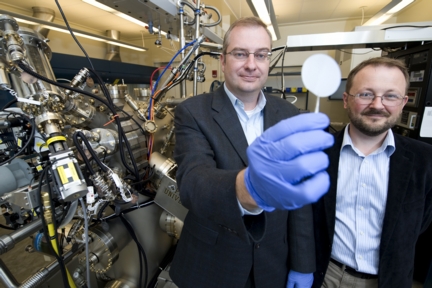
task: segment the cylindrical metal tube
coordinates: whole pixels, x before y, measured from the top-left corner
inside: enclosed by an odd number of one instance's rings
[[[13,248],[14,248],[15,244],[30,236],[37,231],[42,228],[42,220],[38,219],[26,225],[20,229],[8,235],[4,235],[0,236],[0,255],[1,255],[7,252]]]
[[[12,87],[8,76],[6,72],[4,67],[0,67],[0,86],[4,86],[8,88]]]
[[[56,272],[60,269],[59,262],[55,260],[47,266],[41,269],[36,273],[23,282],[19,287],[22,288],[33,288],[40,287],[52,274]],[[64,254],[63,253],[64,264],[67,264],[77,253],[81,251],[83,245],[79,248],[73,251],[70,250]]]
[[[19,284],[13,275],[2,260],[0,258],[0,279],[6,287],[14,288],[18,287]]]
[[[195,39],[198,39],[200,35],[200,13],[196,12],[199,11],[200,11],[200,0],[196,0],[196,6],[195,19],[196,23],[195,24]],[[197,75],[198,65],[198,61],[195,61],[194,65],[194,69],[193,88],[193,94],[194,96],[197,95]],[[196,49],[195,51],[195,55],[196,57],[199,53],[199,49]]]
[[[13,232],[8,235],[4,235],[0,236],[0,255],[1,255],[11,250],[15,245],[17,243],[32,235],[42,228],[42,220],[38,219],[24,226],[18,230]],[[56,217],[61,216],[63,212],[60,206],[55,209]]]

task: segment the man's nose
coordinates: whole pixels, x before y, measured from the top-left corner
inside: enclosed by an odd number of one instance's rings
[[[256,62],[255,55],[251,53],[250,55],[249,53],[247,60],[246,58],[245,66],[246,66],[250,69],[255,69],[256,67]]]
[[[370,105],[370,106],[377,107],[384,107],[383,103],[382,102],[383,100],[383,96],[375,96],[371,104]]]

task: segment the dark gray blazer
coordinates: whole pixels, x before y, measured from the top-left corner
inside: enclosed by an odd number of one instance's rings
[[[379,275],[379,288],[385,288],[404,287],[408,288],[412,287],[414,255],[416,242],[419,235],[426,230],[432,219],[432,145],[399,135],[394,133],[396,150],[390,158],[390,166],[387,201],[380,246]],[[327,151],[330,161],[329,172],[331,184],[329,192],[313,205],[314,215],[317,256],[317,270],[315,274],[314,287],[321,287],[330,260],[331,250],[335,227],[337,177],[339,162],[339,155],[343,138],[343,130],[335,134],[335,145]]]
[[[189,209],[170,271],[173,281],[180,287],[214,287],[235,288],[244,287],[251,270],[253,270],[256,287],[285,287],[289,268],[304,273],[312,273],[315,269],[315,265],[312,212],[311,205],[291,212],[283,211],[265,212],[258,216],[242,217],[238,204],[235,191],[236,176],[248,163],[246,152],[248,144],[237,115],[222,86],[213,93],[196,96],[185,101],[177,107],[175,112],[176,142],[174,157],[178,165],[177,178],[182,204]],[[268,128],[283,119],[298,114],[298,109],[283,99],[266,95],[267,101],[264,111],[264,129]]]

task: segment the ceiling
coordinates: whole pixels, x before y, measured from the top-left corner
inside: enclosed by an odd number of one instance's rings
[[[272,0],[277,20],[279,26],[288,25],[335,20],[357,19],[365,22],[387,4],[391,1],[389,0]],[[150,36],[145,28],[83,2],[80,0],[58,0],[72,28],[87,30],[94,33],[102,34],[107,30],[116,30],[121,32],[121,40],[128,41]],[[31,16],[33,6],[43,7],[53,9],[56,14],[56,23],[63,23],[61,16],[54,0],[10,0],[0,1],[0,8],[6,10],[11,9],[15,12],[25,14]],[[253,15],[245,0],[216,0],[216,3],[224,1],[232,12],[237,17],[250,16]],[[145,8],[144,3],[148,0],[98,0],[102,2],[111,2],[120,5],[128,4],[132,9],[128,12],[133,14]],[[174,3],[178,0],[155,0]],[[200,2],[206,4],[206,0]]]

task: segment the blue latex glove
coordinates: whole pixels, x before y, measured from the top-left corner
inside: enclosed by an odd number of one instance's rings
[[[334,142],[334,136],[322,130],[329,125],[329,118],[323,113],[306,113],[284,120],[269,128],[248,147],[247,152],[249,163],[244,176],[246,188],[259,207],[267,211],[278,209],[292,210],[317,201],[321,196],[327,192],[330,184],[329,177],[325,170],[329,164],[328,156],[322,150],[331,147]]]
[[[288,276],[288,280],[286,288],[309,288],[312,286],[314,277],[313,278],[313,273],[307,274],[300,273],[292,270],[291,269]]]

